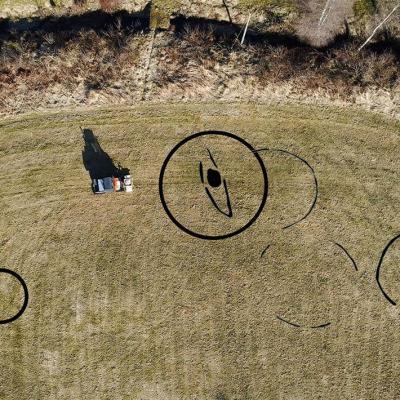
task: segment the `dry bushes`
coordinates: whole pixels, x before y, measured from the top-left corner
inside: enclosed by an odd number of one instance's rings
[[[316,49],[306,45],[288,46],[282,44],[272,45],[267,42],[256,42],[246,47],[242,47],[236,42],[218,40],[211,30],[203,30],[186,28],[181,36],[175,38],[163,52],[164,62],[159,65],[156,82],[161,87],[171,82],[189,81],[193,76],[194,67],[212,72],[222,68],[233,72],[236,76],[256,78],[257,82],[262,86],[272,83],[294,82],[299,89],[314,89],[323,88],[333,93],[345,96],[355,90],[369,87],[391,89],[400,84],[399,69],[399,62],[395,55],[389,51],[378,53],[368,50],[361,53],[357,51],[357,43],[349,41],[324,49]]]
[[[394,55],[389,53],[379,55],[371,52],[358,53],[356,43],[350,43],[340,47],[321,51],[310,49],[266,48],[264,52],[260,57],[262,61],[259,65],[257,75],[261,82],[280,82],[288,80],[293,80],[300,84],[306,89],[324,88],[333,93],[348,94],[356,88],[377,87],[391,89],[399,82],[398,69],[398,63]]]
[[[118,10],[121,6],[119,0],[100,0],[100,6],[103,11],[108,12],[112,12]]]
[[[103,32],[97,32],[93,30],[83,31],[76,35],[70,37],[68,33],[44,34],[37,37],[22,36],[16,39],[3,42],[0,52],[1,59],[0,68],[0,93],[4,94],[8,91],[12,91],[13,87],[24,85],[27,91],[33,91],[44,90],[52,85],[59,84],[66,88],[72,88],[83,82],[87,90],[104,88],[120,79],[121,72],[132,67],[137,63],[138,55],[129,43],[134,39],[132,35],[115,27]]]
[[[250,40],[248,46],[242,47],[234,36],[226,37],[217,34],[215,29],[187,25],[183,30],[173,33],[169,32],[161,33],[157,38],[158,44],[153,54],[153,66],[150,76],[156,90],[167,92],[172,85],[185,89],[200,85],[202,89],[219,96],[227,85],[236,80],[261,88],[272,84],[293,83],[297,91],[322,89],[343,97],[366,88],[381,88],[389,90],[400,87],[399,60],[390,50],[381,48],[378,53],[366,48],[362,53],[357,51],[358,42],[346,41],[325,49],[316,49],[282,37],[269,43],[267,37]],[[113,96],[118,96],[118,88],[124,87],[125,95],[140,93],[144,80],[145,61],[148,50],[148,36],[135,34],[129,29],[122,28],[118,21],[106,31],[85,30],[78,33],[65,32],[12,35],[0,42],[0,106],[22,92],[24,99],[35,93],[40,97],[56,86],[68,97],[80,87],[87,97],[92,91],[113,91]],[[239,89],[231,86],[234,91]],[[194,98],[197,92],[193,90]]]

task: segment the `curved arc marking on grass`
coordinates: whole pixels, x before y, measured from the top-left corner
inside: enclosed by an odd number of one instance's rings
[[[260,256],[260,258],[262,258],[270,247],[271,247],[271,244],[268,244],[264,250],[262,252]]]
[[[218,166],[210,150],[207,147],[207,151],[209,155],[209,157],[215,167],[218,169]]]
[[[305,328],[316,329],[323,328],[327,327],[331,325],[331,322],[328,322],[323,324],[312,326],[299,325],[299,324],[292,322],[283,318],[278,315],[277,314],[276,318],[281,321],[287,324],[297,328]],[[262,252],[260,258],[262,258],[270,247],[271,247],[272,244],[269,244]]]
[[[207,187],[205,189],[207,195],[214,207],[221,213],[230,219],[233,215],[232,208],[231,206],[228,188],[227,185],[225,178],[224,180],[224,188],[225,192],[228,211],[227,213],[222,210],[219,206],[215,200],[213,196]]]
[[[228,208],[228,212],[227,213],[225,212],[221,209],[208,188],[209,187],[205,187],[205,189],[206,193],[214,207],[221,213],[230,219],[233,215],[233,213],[231,205],[229,193],[227,184],[226,179],[223,179],[223,182],[226,199],[226,203]],[[218,166],[210,150],[207,147],[207,151],[209,155],[209,157],[213,164],[217,169],[218,171]],[[201,181],[204,185],[205,184],[204,180],[202,163],[200,161],[200,175]]]
[[[386,292],[383,288],[383,287],[380,281],[380,271],[386,254],[391,247],[396,241],[400,239],[400,234],[398,234],[387,243],[383,251],[379,260],[376,272],[376,280],[379,288],[384,296],[391,304],[395,306],[397,304]]]
[[[308,168],[311,172],[313,177],[315,188],[315,193],[313,201],[310,207],[307,212],[303,217],[288,225],[283,227],[283,229],[287,229],[301,222],[307,218],[312,212],[316,205],[318,199],[319,191],[319,187],[318,182],[314,168],[309,164],[307,160],[289,151],[283,149],[269,148],[263,148],[255,150],[257,152],[268,151],[273,151],[282,153],[293,157],[304,163]]]
[[[298,328],[305,328],[316,329],[323,328],[327,327],[331,325],[331,322],[330,322],[315,326],[303,326],[293,322],[287,320],[277,315],[277,319],[291,326]]]
[[[335,242],[333,240],[333,243],[341,249],[350,260],[352,263],[355,270],[358,271],[358,268],[356,263],[354,259],[350,254],[345,247],[340,244],[341,243]]]
[[[317,326],[311,326],[312,329],[316,329],[323,328],[327,327],[331,325],[331,322],[327,322],[329,323],[325,323]]]
[[[204,185],[204,182],[205,184],[204,179],[203,166],[201,160],[199,163],[199,172],[201,181]]]
[[[285,323],[294,327],[300,328],[301,326],[295,323],[293,323],[289,321],[284,319],[278,315],[277,316],[276,315],[277,319]]]

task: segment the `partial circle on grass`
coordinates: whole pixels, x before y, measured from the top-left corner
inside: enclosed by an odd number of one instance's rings
[[[24,312],[27,307],[29,298],[28,289],[26,284],[20,275],[13,271],[9,269],[5,268],[0,268],[0,273],[5,273],[11,275],[17,279],[21,285],[23,289],[24,293],[24,301],[21,308],[20,309],[15,315],[11,317],[6,319],[0,320],[0,324],[5,324],[10,323],[14,321],[20,317]]]

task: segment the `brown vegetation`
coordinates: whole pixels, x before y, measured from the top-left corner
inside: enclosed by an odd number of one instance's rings
[[[83,83],[86,92],[96,89],[104,89],[118,81],[128,70],[136,65],[138,61],[138,54],[141,50],[141,38],[122,30],[118,25],[101,32],[97,32],[93,30],[82,31],[77,34],[63,32],[56,34],[48,33],[41,35],[34,35],[26,34],[3,42],[1,49],[2,60],[0,64],[0,107],[18,87],[24,86],[24,92],[31,96],[39,91],[44,92],[55,85],[59,85],[69,90],[72,90]]]
[[[107,12],[110,12],[118,10],[120,7],[120,5],[119,0],[100,0],[100,5],[101,9]]]
[[[231,64],[236,69],[236,73],[251,77],[255,77],[262,86],[268,83],[281,83],[285,81],[295,81],[298,86],[307,89],[325,88],[334,93],[341,93],[346,95],[356,88],[376,87],[390,89],[400,84],[399,69],[399,62],[394,53],[390,51],[379,53],[369,50],[358,54],[356,42],[349,41],[324,49],[318,49],[304,45],[290,46],[282,44],[275,45],[269,44],[268,40],[262,41],[256,41],[246,47],[239,46],[236,41],[232,42],[219,40],[212,30],[192,29],[188,27],[183,34],[175,38],[162,51],[165,61],[159,65],[157,78],[158,85],[164,85],[168,82],[179,82],[195,79],[196,76],[191,75],[195,66],[212,70],[216,64],[223,65]],[[188,63],[192,68],[187,68]]]
[[[248,36],[247,46],[241,46],[235,34],[228,36],[211,28],[192,25],[177,28],[175,32],[158,33],[150,74],[151,84],[155,96],[172,86],[188,90],[201,82],[204,89],[211,84],[210,79],[218,83],[217,89],[209,88],[216,95],[234,78],[251,83],[252,87],[261,89],[271,84],[284,84],[289,82],[295,86],[297,91],[312,90],[322,90],[345,99],[349,94],[373,88],[395,91],[400,87],[398,54],[388,48],[377,50],[366,48],[361,53],[357,51],[358,42],[349,39],[339,40],[332,46],[322,49],[313,48],[292,37],[277,34],[273,36]],[[89,94],[113,89],[113,96],[127,96],[131,99],[142,98],[146,76],[145,68],[150,37],[139,30],[125,29],[117,20],[114,25],[102,31],[83,30],[78,33],[65,32],[13,34],[3,40],[0,49],[0,107],[3,111],[19,102],[27,107],[35,103],[34,97],[40,98],[41,104],[48,102],[59,103],[57,94],[65,96],[71,104],[86,103]],[[77,102],[73,97],[79,88],[80,93]],[[43,100],[50,90],[52,94],[50,100]]]

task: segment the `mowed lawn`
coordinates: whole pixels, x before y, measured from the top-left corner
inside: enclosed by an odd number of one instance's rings
[[[0,399],[30,400],[35,399],[226,399],[400,399],[400,309],[385,300],[374,278],[382,248],[400,231],[400,123],[381,116],[352,109],[222,103],[142,105],[131,108],[85,110],[22,116],[0,121],[0,265],[21,274],[29,288],[29,306],[19,320],[0,326]],[[177,143],[194,132],[219,129],[238,135],[257,149],[270,148],[290,151],[306,160],[313,167],[319,184],[318,200],[312,213],[303,221],[287,229],[281,229],[304,216],[316,195],[313,178],[305,164],[280,151],[259,152],[268,171],[269,197],[259,219],[241,234],[224,240],[203,240],[186,234],[171,222],[161,204],[158,185],[160,170],[165,157]],[[89,176],[82,163],[83,142],[81,128],[91,129],[108,155],[132,171],[134,192],[93,196]],[[381,273],[381,282],[394,299],[400,300],[400,243],[388,252]],[[0,275],[0,319],[19,309],[21,288]],[[175,181],[177,194],[189,182],[183,169]],[[240,176],[240,161],[232,153],[232,166],[226,156],[224,169],[235,168]],[[344,252],[334,242],[341,244],[355,260],[358,272]],[[247,205],[245,201],[231,204],[234,210]],[[289,325],[277,317],[300,326]],[[200,213],[195,218],[208,218]]]

